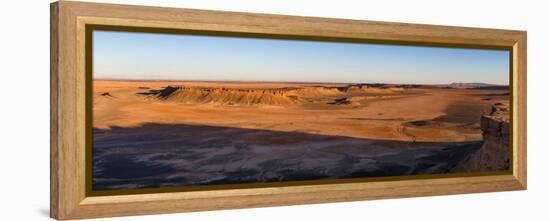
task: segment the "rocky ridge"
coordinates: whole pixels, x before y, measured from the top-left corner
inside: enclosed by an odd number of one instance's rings
[[[482,116],[481,119],[480,125],[483,135],[484,145],[469,157],[461,170],[468,171],[497,171],[509,169],[510,159],[510,139],[509,104],[497,103],[492,106],[491,113]]]

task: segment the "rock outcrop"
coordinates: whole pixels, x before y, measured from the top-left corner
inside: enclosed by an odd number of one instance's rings
[[[289,89],[247,89],[225,88],[209,88],[189,87],[169,86],[161,90],[146,92],[151,96],[160,100],[190,104],[210,104],[233,105],[274,105],[283,106],[303,103],[298,97],[289,95],[288,92]]]
[[[509,108],[508,104],[498,103],[493,105],[491,113],[481,117],[480,125],[483,135],[484,144],[481,148],[470,156],[464,164],[463,168],[459,168],[459,170],[469,172],[497,171],[501,170],[505,170],[509,168],[510,154],[510,137]]]
[[[258,105],[271,105],[278,106],[299,105],[307,102],[312,99],[322,99],[331,101],[334,100],[334,104],[349,104],[357,97],[363,97],[368,94],[389,94],[402,93],[404,88],[387,87],[371,88],[364,84],[355,84],[340,87],[322,86],[289,87],[275,88],[220,88],[200,87],[168,86],[159,90],[152,90],[136,93],[148,98],[181,103],[192,104],[207,104],[230,105],[245,105],[249,106]],[[342,96],[350,96],[346,98],[342,98]]]

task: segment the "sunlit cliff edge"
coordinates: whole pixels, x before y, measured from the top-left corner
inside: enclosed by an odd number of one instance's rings
[[[468,171],[492,171],[505,170],[509,168],[510,160],[510,137],[509,106],[508,104],[501,103],[497,103],[493,105],[491,113],[484,115],[482,115],[480,125],[484,142],[483,146],[469,158],[461,169]]]

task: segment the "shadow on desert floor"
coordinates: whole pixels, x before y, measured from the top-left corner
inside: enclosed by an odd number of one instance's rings
[[[298,131],[290,132],[201,125],[177,124],[155,124],[151,123],[136,127],[113,127],[109,129],[93,129],[93,190],[146,188],[153,187],[206,185],[329,179],[451,173],[456,171],[457,166],[482,146],[482,141],[466,142],[414,142],[367,139],[339,136],[313,134]]]

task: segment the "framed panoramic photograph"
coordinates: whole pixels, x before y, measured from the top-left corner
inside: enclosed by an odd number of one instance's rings
[[[526,31],[439,26],[183,9],[71,2],[55,2],[51,7],[51,215],[58,219],[70,219],[269,206],[498,191],[526,190]]]

